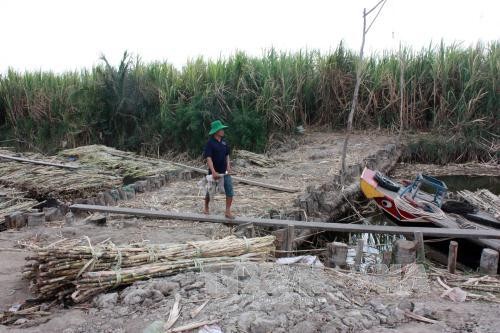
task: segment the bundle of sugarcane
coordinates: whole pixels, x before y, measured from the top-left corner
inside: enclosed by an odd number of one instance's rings
[[[88,197],[96,194],[103,190],[114,188],[122,184],[122,179],[110,173],[107,174],[97,169],[85,169],[71,170],[63,169],[51,166],[26,164],[10,161],[10,162],[0,162],[0,184],[20,189],[24,191],[29,192],[30,196],[38,198],[45,198],[49,196],[59,199],[67,199],[84,197]]]
[[[135,179],[174,172],[180,168],[165,160],[147,157],[101,145],[91,145],[89,146],[83,146],[72,149],[62,150],[58,155],[68,158],[77,158],[79,163],[88,167],[93,167],[102,170],[111,171],[125,178]]]
[[[495,218],[500,219],[500,197],[492,193],[486,189],[480,189],[479,191],[473,192],[467,190],[457,191],[458,196],[475,206],[486,211],[495,216]]]
[[[275,162],[271,159],[263,155],[244,150],[238,150],[236,151],[235,152],[235,156],[249,161],[249,162],[257,165],[263,167],[271,167],[275,166]]]
[[[62,243],[44,248],[31,249],[36,253],[26,259],[30,261],[25,267],[23,277],[31,281],[31,290],[42,299],[48,299],[56,297],[62,299],[73,293],[75,284],[79,283],[81,279],[92,277],[92,271],[104,276],[106,271],[113,272],[129,268],[133,270],[143,266],[152,269],[146,265],[167,265],[168,269],[162,266],[160,270],[164,274],[172,274],[186,267],[186,262],[190,262],[189,269],[196,267],[197,263],[201,263],[200,259],[236,257],[249,253],[268,254],[274,249],[274,236],[270,236],[247,239],[240,239],[233,236],[218,240],[202,241],[171,245],[137,245],[117,246],[111,242],[92,246],[88,238],[86,239],[87,245],[81,244],[81,240]],[[119,284],[129,283],[131,279],[124,278]],[[80,293],[74,299],[81,300]],[[147,274],[143,274],[145,279],[151,276]]]
[[[141,265],[136,267],[131,267],[123,269],[118,268],[111,270],[87,272],[82,274],[81,278],[76,281],[76,289],[71,296],[72,300],[76,303],[80,303],[95,295],[117,286],[130,284],[136,281],[172,275],[182,272],[189,271],[203,271],[203,269],[215,268],[219,269],[231,267],[241,263],[261,261],[265,260],[266,254],[262,252],[258,253],[250,253],[234,257],[231,256],[219,257],[184,259],[169,261],[163,261],[152,264]]]

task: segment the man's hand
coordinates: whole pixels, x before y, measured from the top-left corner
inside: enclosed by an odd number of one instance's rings
[[[221,177],[220,174],[219,174],[216,172],[212,172],[212,175],[215,180],[219,179]]]

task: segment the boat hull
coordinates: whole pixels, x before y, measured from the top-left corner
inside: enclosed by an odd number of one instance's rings
[[[376,172],[367,168],[365,168],[361,176],[360,185],[362,191],[366,198],[374,200],[378,207],[388,216],[399,224],[411,226],[425,226],[432,225],[432,223],[398,207],[395,202],[396,198],[399,196],[398,192],[387,189],[380,186],[375,178]]]

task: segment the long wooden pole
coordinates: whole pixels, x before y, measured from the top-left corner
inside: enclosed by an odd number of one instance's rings
[[[222,216],[166,211],[105,206],[75,204],[70,207],[73,210],[130,215],[162,219],[232,224],[240,225],[245,224],[251,224],[259,226],[288,228],[289,224],[298,229],[317,229],[329,231],[343,232],[366,233],[407,235],[414,235],[414,233],[420,231],[423,235],[441,237],[451,237],[472,239],[479,238],[491,238],[500,239],[500,231],[488,229],[479,229],[475,230],[469,229],[436,228],[424,227],[409,227],[353,224],[296,221],[290,220],[264,219],[248,217],[238,217],[234,219],[229,219]]]
[[[268,183],[264,183],[246,179],[235,176],[232,176],[232,179],[236,181],[250,185],[252,185],[284,192],[288,192],[293,193],[297,192],[300,190],[294,188],[290,188],[274,185]],[[172,164],[194,171],[204,174],[208,174],[207,170],[179,163],[177,163],[173,162]]]
[[[50,166],[63,168],[72,169],[78,169],[79,167],[80,166],[75,166],[60,164],[47,162],[43,161],[27,159],[8,155],[0,154],[0,158],[17,161],[20,162]]]

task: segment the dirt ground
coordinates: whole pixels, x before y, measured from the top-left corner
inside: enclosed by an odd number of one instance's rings
[[[98,297],[91,303],[65,308],[56,304],[49,310],[51,314],[37,320],[21,321],[11,326],[0,326],[0,332],[141,332],[156,321],[166,322],[175,300],[179,296],[181,306],[180,317],[174,326],[206,320],[219,320],[201,332],[218,332],[218,326],[224,332],[489,332],[498,332],[500,304],[477,302],[454,303],[439,296],[444,290],[433,282],[419,276],[417,284],[392,278],[374,281],[367,275],[338,273],[327,269],[302,266],[284,266],[266,262],[257,266],[238,268],[243,270],[185,273],[166,278],[142,282]],[[22,246],[28,244],[46,245],[64,238],[80,238],[87,235],[95,243],[108,239],[117,244],[148,241],[152,243],[173,243],[220,238],[236,231],[222,225],[110,216],[106,225],[99,226],[85,222],[83,214],[71,225],[63,221],[47,222],[42,226],[0,232],[0,312],[31,297],[27,281],[21,279],[21,272],[28,252]],[[301,189],[298,193],[284,193],[252,186],[235,184],[235,196],[234,212],[238,215],[262,217],[294,210],[294,200],[308,186],[327,182],[339,170],[342,133],[309,133],[300,138],[291,149],[277,149],[272,156],[278,164],[273,168],[264,168],[251,165],[244,161],[235,160],[235,171],[238,176]],[[201,212],[204,197],[196,185],[201,176],[196,175],[191,179],[175,181],[157,191],[140,194],[132,200],[119,202],[119,206],[171,210],[183,212]],[[393,139],[389,135],[360,133],[351,137],[352,145],[349,152],[348,164],[358,162]],[[211,214],[222,214],[224,210],[224,198],[217,196],[211,207]],[[437,321],[432,324],[416,321],[404,314],[406,310]],[[207,301],[206,306],[196,315],[189,314]]]

